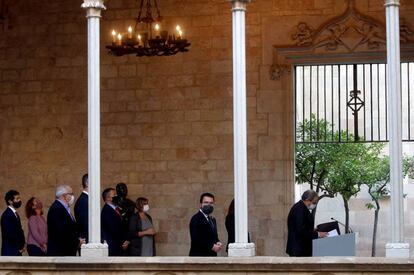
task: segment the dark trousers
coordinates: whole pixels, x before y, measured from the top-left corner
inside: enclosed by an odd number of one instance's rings
[[[41,250],[38,246],[32,244],[28,244],[27,247],[27,251],[30,257],[31,256],[46,256],[46,253]]]

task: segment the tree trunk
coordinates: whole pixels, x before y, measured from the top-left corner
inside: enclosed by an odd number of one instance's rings
[[[347,200],[343,197],[345,212],[345,234],[350,233],[349,228],[349,209],[348,200]]]
[[[375,257],[376,255],[376,242],[377,230],[378,220],[380,208],[379,204],[377,200],[375,200],[376,206],[374,217],[374,226],[373,231],[372,248],[372,257]]]

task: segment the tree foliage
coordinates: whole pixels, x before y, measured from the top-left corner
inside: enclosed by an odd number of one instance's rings
[[[321,198],[328,196],[333,197],[339,194],[343,200],[345,211],[345,231],[349,233],[349,200],[360,192],[362,186],[366,185],[371,198],[371,202],[366,204],[366,208],[375,210],[372,249],[372,255],[375,256],[376,239],[377,231],[378,219],[380,208],[380,200],[389,195],[390,167],[389,158],[382,155],[385,143],[363,143],[355,142],[339,143],[338,140],[354,140],[352,135],[348,135],[344,132],[332,131],[333,125],[323,120],[317,120],[313,114],[310,120],[306,120],[298,126],[297,132],[302,135],[303,143],[296,143],[296,182],[300,184],[306,183],[310,185],[310,188],[322,194]],[[403,173],[410,178],[414,178],[414,158],[405,156],[403,160]],[[316,142],[321,140],[325,142]]]
[[[371,172],[372,167],[384,146],[384,143],[363,143],[351,142],[345,143],[331,142],[339,140],[353,139],[352,135],[347,137],[345,132],[341,131],[332,132],[333,126],[324,120],[317,120],[314,115],[311,118],[298,125],[297,131],[303,135],[303,143],[297,143],[296,148],[296,181],[299,183],[308,183],[312,189],[319,193],[323,193],[322,197],[326,196],[333,197],[339,194],[343,197],[345,212],[345,231],[349,233],[349,200],[361,190],[361,186],[373,176]],[[319,140],[326,140],[326,142],[318,143],[314,141]]]

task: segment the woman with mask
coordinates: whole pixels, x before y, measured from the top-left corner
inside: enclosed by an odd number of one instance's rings
[[[154,236],[156,232],[153,226],[152,217],[148,214],[149,208],[148,199],[141,197],[136,200],[136,206],[137,212],[130,218],[129,225],[129,237],[130,241],[129,248],[129,255],[134,256],[155,256],[155,245]]]
[[[47,246],[47,226],[45,218],[43,216],[43,207],[42,202],[38,199],[34,197],[29,199],[26,205],[26,216],[28,219],[28,228],[27,247],[27,251],[30,256],[46,256]]]

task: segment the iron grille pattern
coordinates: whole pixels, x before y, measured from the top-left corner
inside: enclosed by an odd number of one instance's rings
[[[296,142],[300,143],[337,142],[384,142],[388,141],[388,123],[386,69],[386,64],[377,63],[375,64],[326,65],[305,65],[295,66],[296,124]],[[411,93],[414,89],[414,63],[401,63],[401,97],[403,141],[413,141],[414,133],[410,125],[414,120],[414,112],[410,111],[414,103]]]

